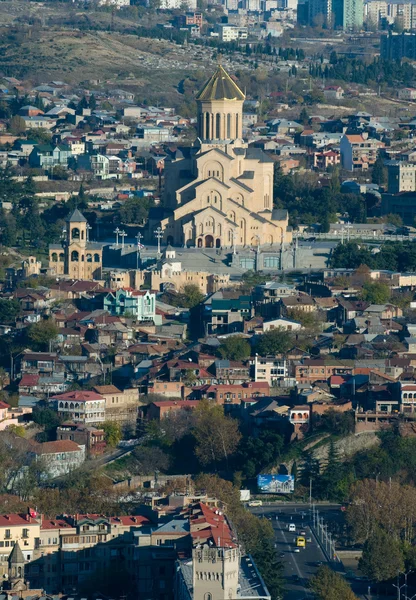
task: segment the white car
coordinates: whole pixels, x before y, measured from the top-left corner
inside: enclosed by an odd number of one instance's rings
[[[248,503],[248,506],[253,507],[263,506],[262,505],[262,501],[260,500],[253,500]]]
[[[300,553],[300,548],[296,547],[294,550],[294,553]]]

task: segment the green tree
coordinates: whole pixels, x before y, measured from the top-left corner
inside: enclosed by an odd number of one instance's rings
[[[301,123],[305,126],[308,124],[310,118],[308,113],[305,107],[304,106],[300,112],[298,120]]]
[[[390,298],[391,292],[390,288],[387,283],[376,281],[370,281],[364,283],[362,287],[361,296],[362,299],[372,304],[383,304],[387,302]]]
[[[9,130],[12,134],[16,135],[20,135],[26,132],[26,125],[25,121],[22,116],[16,115],[10,119],[9,124]]]
[[[193,435],[196,441],[196,454],[202,465],[207,465],[211,464],[215,466],[219,465],[223,460],[228,465],[228,461],[236,451],[241,437],[238,427],[238,422],[230,417],[225,415],[223,407],[218,405],[212,405],[207,401],[201,401],[195,411],[195,425],[193,431]]]
[[[312,485],[314,489],[316,483],[318,482],[320,473],[320,464],[318,460],[314,457],[313,453],[309,451],[304,454],[299,480],[301,484],[305,487],[309,487],[312,479]]]
[[[112,421],[107,421],[102,424],[102,428],[105,433],[105,440],[108,445],[114,448],[117,447],[122,438],[122,433],[120,424],[116,422]]]
[[[193,308],[199,305],[205,297],[202,293],[198,285],[194,284],[186,284],[183,288],[179,294],[177,295],[177,299],[180,306],[187,308]]]
[[[349,242],[342,244],[338,244],[332,254],[330,261],[331,268],[344,268],[355,269],[364,264],[371,268],[375,265],[375,258],[367,248],[361,247],[355,242]]]
[[[379,155],[376,160],[373,166],[372,171],[372,182],[379,185],[385,185],[387,178],[387,172],[386,168],[384,164],[384,159]]]
[[[379,528],[376,528],[365,543],[363,548],[363,552],[359,562],[359,568],[368,578],[377,582],[386,581],[397,576],[398,571],[403,571],[404,567],[404,560],[402,548],[398,540]]]
[[[356,595],[354,594],[346,580],[340,575],[326,565],[319,568],[318,572],[310,580],[309,586],[316,596],[317,600],[358,600]]]
[[[337,500],[339,496],[339,491],[338,486],[343,476],[343,471],[341,462],[333,440],[331,440],[329,446],[327,463],[319,480],[319,488],[321,495],[329,500]]]
[[[0,324],[10,324],[15,322],[15,320],[19,315],[21,311],[21,308],[18,300],[12,299],[11,300],[5,299],[0,299]]]
[[[56,339],[59,332],[58,328],[53,321],[49,320],[44,320],[30,326],[28,334],[28,337],[30,341],[42,350],[48,350],[51,342]]]
[[[251,352],[251,348],[249,343],[244,337],[240,336],[232,336],[225,339],[221,344],[218,350],[219,353],[222,358],[226,359],[239,361],[245,359],[249,357]]]
[[[293,346],[293,338],[290,333],[281,328],[280,328],[266,332],[262,335],[256,346],[256,350],[259,355],[264,356],[285,353]]]
[[[34,422],[41,426],[46,430],[53,430],[61,424],[62,420],[58,415],[52,408],[46,407],[42,407],[36,406],[33,411],[32,416]]]

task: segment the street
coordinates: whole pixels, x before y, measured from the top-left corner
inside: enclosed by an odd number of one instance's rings
[[[309,504],[284,504],[277,506],[266,506],[250,509],[253,513],[270,519],[275,533],[276,551],[284,566],[285,590],[284,600],[295,600],[312,599],[313,595],[308,589],[308,583],[310,579],[317,571],[321,564],[326,564],[327,560],[310,528],[311,520]],[[339,515],[341,508],[337,505],[327,505],[319,507],[324,518],[333,518]],[[295,538],[301,531],[305,531],[305,537],[311,539],[304,548],[299,548],[299,553],[294,552],[296,545]],[[289,532],[289,523],[295,523],[297,533]]]

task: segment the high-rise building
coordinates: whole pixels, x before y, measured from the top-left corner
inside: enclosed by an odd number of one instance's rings
[[[363,0],[333,0],[332,8],[334,21],[334,26],[336,29],[351,30],[361,30],[363,23]]]
[[[405,58],[416,59],[416,33],[402,32],[404,33],[390,33],[387,35],[382,35],[380,46],[381,51],[380,53],[382,58],[386,59],[395,60]]]
[[[308,0],[308,24],[312,26],[315,25],[321,25],[325,23],[331,24],[332,18],[332,0]]]

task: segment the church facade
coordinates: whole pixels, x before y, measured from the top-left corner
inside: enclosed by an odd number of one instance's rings
[[[89,237],[88,233],[90,228],[86,218],[77,208],[67,221],[63,239],[61,244],[49,244],[49,268],[52,273],[59,276],[66,276],[76,279],[89,280],[102,279],[102,261],[103,247],[101,243],[89,241]]]
[[[273,179],[274,163],[262,150],[249,147],[242,138],[243,101],[246,97],[220,64],[197,96],[198,120],[198,138],[193,147],[180,148],[165,160],[165,181],[162,217],[150,221],[151,235],[155,226],[161,226],[164,243],[180,246],[212,248],[224,248],[288,244],[293,240],[286,210],[273,209]]]

